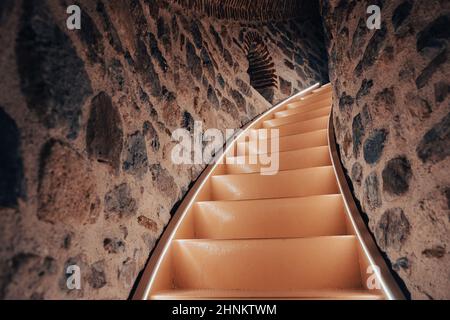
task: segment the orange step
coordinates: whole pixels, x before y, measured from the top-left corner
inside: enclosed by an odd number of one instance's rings
[[[234,175],[220,175],[211,177],[211,198],[216,201],[221,200],[241,200],[302,197],[317,195],[335,194],[340,192],[339,191],[334,174],[333,168],[329,166],[327,167],[322,167],[285,171],[281,171],[275,175],[261,175],[258,173]]]
[[[295,238],[314,237],[332,235],[347,235],[344,206],[341,195],[325,195],[300,198],[240,201],[211,201],[197,202],[194,207],[194,234],[197,239],[224,239]]]

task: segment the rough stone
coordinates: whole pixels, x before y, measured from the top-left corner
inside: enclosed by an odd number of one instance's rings
[[[292,92],[292,83],[286,80],[281,77],[279,77],[280,83],[280,89],[281,93],[282,93],[287,96],[290,96]]]
[[[220,108],[220,103],[217,96],[215,91],[213,87],[210,84],[208,87],[207,98],[208,100],[216,110]]]
[[[416,85],[417,89],[420,89],[424,87],[440,67],[442,65],[447,62],[447,49],[443,49],[424,69],[421,73],[417,78],[416,81]]]
[[[363,56],[357,66],[355,70],[356,75],[359,76],[374,64],[377,58],[380,53],[386,37],[387,31],[386,26],[382,25],[381,29],[377,30],[372,37],[367,46]]]
[[[210,55],[205,47],[204,46],[201,50],[200,55],[202,61],[202,65],[204,69],[206,69],[207,72],[210,78],[214,80],[215,78],[215,71],[214,67],[213,62]]]
[[[137,265],[136,261],[130,258],[127,258],[122,264],[118,272],[118,276],[119,280],[125,288],[129,289],[132,288],[134,282],[136,278],[137,270]]]
[[[95,192],[96,186],[87,161],[73,149],[62,142],[52,140],[44,145],[41,154],[39,176],[38,198],[39,202],[38,206],[37,215],[39,219],[53,224],[62,223],[77,225],[87,223],[91,213],[91,204],[95,202]]]
[[[417,153],[422,162],[433,162],[431,163],[439,162],[443,160],[450,155],[450,112],[438,123],[424,135],[417,148]]]
[[[179,120],[181,117],[181,107],[178,105],[176,93],[170,91],[165,87],[163,87],[162,107],[163,111],[162,116],[165,126],[170,127],[179,127]]]
[[[194,42],[195,46],[199,49],[203,46],[203,39],[202,34],[199,27],[198,23],[196,21],[192,21],[191,25],[190,26],[190,30],[193,37]]]
[[[195,79],[196,79],[201,82],[202,74],[202,67],[201,60],[197,55],[194,47],[191,42],[188,41],[186,44],[186,53],[187,65]]]
[[[401,270],[399,269],[407,270],[410,268],[410,264],[408,258],[404,257],[397,259],[395,263],[393,265],[393,269],[397,271]]]
[[[378,243],[382,249],[393,248],[398,249],[404,244],[407,239],[410,232],[410,225],[408,220],[401,208],[393,208],[385,211],[379,220],[375,234]]]
[[[447,98],[448,94],[450,91],[450,85],[449,83],[444,81],[440,81],[434,85],[435,97],[435,101],[437,104],[443,102]]]
[[[189,112],[185,111],[183,112],[182,123],[182,127],[186,129],[190,132],[193,132],[194,130],[194,125],[195,121],[191,114]]]
[[[236,81],[236,85],[237,85],[239,89],[242,94],[248,97],[252,97],[251,87],[246,82],[239,78],[237,78]]]
[[[150,141],[150,144],[154,152],[158,152],[160,148],[160,143],[159,136],[156,130],[150,121],[145,121],[143,125],[143,133],[146,139]]]
[[[354,117],[352,125],[353,148],[353,152],[355,157],[359,156],[359,152],[363,138],[365,134],[365,129],[363,125],[362,120],[361,114],[359,114]]]
[[[106,279],[106,275],[104,269],[104,263],[101,261],[95,263],[91,266],[89,275],[88,276],[87,280],[90,286],[94,289],[99,289],[105,286],[107,282]]]
[[[219,50],[219,52],[223,52],[224,49],[222,41],[220,36],[216,30],[215,30],[213,26],[210,26],[210,32],[214,39],[215,43]]]
[[[373,86],[373,80],[370,80],[364,79],[358,92],[356,96],[356,99],[359,100],[363,97],[369,94],[371,89]]]
[[[89,60],[94,63],[103,63],[103,56],[104,52],[103,37],[93,20],[84,8],[81,8],[81,15],[82,27],[77,34],[82,42],[87,48],[87,55]]]
[[[176,199],[178,191],[177,190],[178,188],[173,178],[167,170],[159,164],[155,164],[150,167],[150,170],[152,174],[152,179],[154,182],[157,189],[166,197],[172,199]]]
[[[352,57],[356,57],[356,55],[360,53],[362,48],[365,43],[365,37],[369,31],[366,24],[366,20],[362,18],[360,18],[356,29],[353,35],[352,40],[351,50],[350,50]]]
[[[351,110],[354,103],[354,98],[346,94],[346,92],[344,92],[340,98],[339,101],[339,107],[341,111],[348,110],[352,111]]]
[[[150,52],[153,58],[157,61],[159,66],[163,72],[167,72],[169,68],[168,64],[158,46],[158,43],[154,35],[150,32],[148,34],[150,46]]]
[[[125,251],[125,244],[121,239],[117,238],[105,238],[103,242],[103,246],[106,251],[110,254],[114,254],[121,253]]]
[[[410,180],[412,176],[411,166],[409,161],[406,157],[402,156],[393,159],[388,162],[382,173],[383,185],[383,190],[388,193],[392,195],[401,195],[405,193],[409,190],[409,186]]]
[[[21,89],[26,98],[28,108],[36,113],[39,118],[48,128],[61,127],[67,127],[67,138],[76,139],[79,129],[79,119],[81,115],[81,109],[85,100],[92,92],[90,81],[84,67],[84,63],[78,56],[76,51],[67,35],[61,31],[55,23],[48,7],[43,3],[37,3],[33,1],[23,1],[23,12],[20,24],[20,30],[16,44],[17,65],[20,78]]]
[[[96,10],[99,14],[102,19],[104,29],[107,31],[107,35],[109,43],[119,54],[122,54],[124,50],[123,51],[123,46],[119,36],[115,27],[111,20],[111,19],[103,3],[104,2],[98,1],[97,3]]]
[[[138,38],[137,42],[136,55],[136,63],[135,63],[137,71],[140,73],[146,86],[150,87],[150,92],[153,96],[158,97],[161,95],[161,90],[162,90],[159,76],[155,69],[145,44],[142,40]]]
[[[226,49],[224,49],[223,56],[225,60],[229,67],[233,67],[234,63],[233,64],[233,59],[231,53]]]
[[[434,20],[421,31],[417,35],[417,51],[421,51],[429,47],[440,48],[445,45],[445,40],[450,39],[450,28],[448,27],[450,24],[450,14],[442,15],[438,17]]]
[[[352,180],[353,181],[359,186],[361,186],[362,181],[363,177],[363,169],[361,165],[362,164],[356,163],[352,166],[351,174]]]
[[[25,196],[25,188],[23,166],[23,164],[20,147],[21,148],[20,132],[14,120],[0,107],[0,136],[2,141],[0,149],[1,149],[0,156],[0,207],[16,207],[18,204],[18,199]]]
[[[132,174],[140,178],[141,178],[147,173],[148,169],[148,161],[147,150],[144,136],[139,130],[133,134],[128,136],[125,160],[123,164],[123,170],[128,173]]]
[[[373,164],[377,162],[380,158],[384,149],[385,144],[387,136],[387,131],[383,129],[379,130],[375,130],[366,140],[363,147],[364,159],[369,164]]]
[[[119,219],[130,217],[137,213],[138,205],[136,200],[132,197],[130,188],[129,188],[128,184],[124,183],[115,187],[106,194],[104,200],[105,205],[106,219],[118,218]]]
[[[240,93],[236,90],[231,90],[231,96],[238,108],[241,112],[246,113],[246,101],[242,94]]]
[[[413,6],[412,1],[408,0],[407,0],[398,5],[394,11],[392,17],[392,23],[394,27],[395,30],[398,30],[399,28],[410,14]]]
[[[153,232],[156,232],[158,228],[158,227],[157,223],[153,220],[144,216],[139,216],[138,219],[138,224],[144,227]]]
[[[223,97],[221,101],[221,109],[225,110],[225,113],[231,116],[232,118],[237,119],[239,116],[239,112],[235,104],[228,99],[224,97]]]
[[[105,92],[101,92],[92,100],[91,109],[86,131],[86,141],[87,151],[90,158],[93,158],[100,162],[107,163],[117,170],[120,168],[120,160],[123,144],[123,140],[122,123],[120,115],[117,109],[113,104],[111,99]]]
[[[376,94],[375,99],[376,102],[381,103],[382,103],[388,106],[388,109],[393,106],[396,102],[396,99],[394,89],[393,87],[389,87],[391,88],[386,88]]]
[[[446,251],[445,247],[438,245],[431,248],[423,250],[422,253],[425,257],[430,258],[435,258],[439,259],[445,256],[446,252]]]
[[[364,182],[365,188],[365,199],[370,209],[375,209],[381,207],[382,203],[382,202],[379,190],[379,183],[378,178],[376,172],[372,172],[365,180],[365,184]]]

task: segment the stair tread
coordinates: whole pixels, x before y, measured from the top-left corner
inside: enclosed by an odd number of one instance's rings
[[[235,239],[231,240],[209,239],[181,239],[173,240],[171,247],[172,261],[174,268],[173,287],[183,289],[202,289],[209,288],[235,290],[239,289],[252,290],[292,290],[346,288],[362,288],[362,283],[357,250],[356,237],[352,235],[339,235],[335,236],[323,236],[302,238],[250,239]]]
[[[331,107],[332,105],[331,101],[320,101],[318,102],[301,106],[297,108],[289,109],[287,109],[274,113],[274,119],[277,119],[286,117],[291,115],[302,114],[303,114],[317,110],[327,107]]]
[[[274,152],[265,156],[271,156],[274,158],[278,158],[279,163],[278,167],[278,171],[283,171],[315,167],[328,166],[332,164],[328,148],[327,146],[323,146],[300,149],[295,149],[295,144],[283,144],[283,149],[288,151]],[[243,174],[259,172],[265,167],[267,170],[267,165],[261,163],[259,156],[254,159],[248,155],[243,156],[227,157],[225,161],[226,164],[227,174]]]
[[[325,106],[325,107],[311,111],[290,115],[288,116],[264,121],[263,126],[266,128],[275,128],[284,125],[293,123],[297,123],[303,121],[311,120],[325,116],[329,116],[332,108],[331,106]]]
[[[151,299],[231,299],[239,298],[250,299],[320,299],[353,300],[373,300],[384,299],[382,294],[363,289],[337,289],[315,290],[297,290],[275,291],[241,290],[225,290],[203,289],[192,290],[176,289],[170,290],[163,290],[155,292],[151,297]]]
[[[300,150],[309,149],[328,146],[327,131],[326,129],[317,130],[288,135],[280,135],[279,139],[278,152],[284,152]],[[242,156],[252,154],[260,153],[252,148],[253,144],[249,144],[251,143],[247,141],[245,142],[239,142],[237,148],[238,149],[237,156]],[[269,149],[263,153],[270,153],[273,152]],[[251,138],[256,140],[256,134]],[[273,139],[273,138],[269,137],[270,138],[266,140]]]

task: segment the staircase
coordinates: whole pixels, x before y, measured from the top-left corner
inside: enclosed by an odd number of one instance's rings
[[[232,146],[217,159],[226,159],[223,163],[209,166],[191,190],[173,218],[153,253],[135,293],[134,299],[353,299],[403,299],[402,295],[391,276],[355,206],[338,160],[330,114],[332,106],[332,92],[330,84],[321,87],[317,84],[276,106],[250,124],[242,135],[235,138]],[[261,153],[251,142],[263,129],[279,129],[279,147],[277,151],[280,170],[266,176],[261,174],[262,163],[248,163],[249,156]],[[266,140],[274,139],[270,134]]]

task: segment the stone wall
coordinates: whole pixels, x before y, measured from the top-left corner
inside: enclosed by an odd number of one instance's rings
[[[171,134],[177,127],[192,130],[196,120],[203,121],[203,128],[239,128],[276,102],[318,81],[326,82],[328,76],[325,47],[322,42],[322,29],[317,19],[288,21],[275,23],[231,22],[187,13],[185,9],[165,2],[148,0],[78,1],[82,11],[81,30],[69,31],[66,27],[68,1],[1,0],[0,8],[0,146],[0,298],[69,298],[127,298],[138,275],[180,200],[203,169],[203,165],[174,165],[171,160],[172,141]],[[248,32],[258,32],[271,57],[276,78],[270,103],[250,86],[249,67],[244,42]],[[68,290],[66,286],[66,267],[75,264],[81,268],[82,282],[81,290]]]
[[[171,1],[178,3],[185,8],[185,9],[203,13],[209,16],[215,17],[221,19],[244,21],[243,20],[271,21],[280,20],[284,20],[297,17],[301,15],[305,7],[309,5],[312,1],[298,0],[260,0],[256,1],[252,0],[173,0]]]
[[[354,192],[368,218],[368,224],[381,250],[385,252],[393,268],[403,280],[413,299],[450,299],[450,293],[450,126],[449,87],[450,71],[448,58],[450,49],[449,44],[450,3],[446,1],[427,1],[397,0],[387,1],[323,0],[322,5],[329,58],[330,78],[334,88],[334,111],[333,118],[342,161],[353,184]],[[380,30],[369,30],[366,26],[366,8],[372,4],[377,4],[381,7],[382,23]]]

